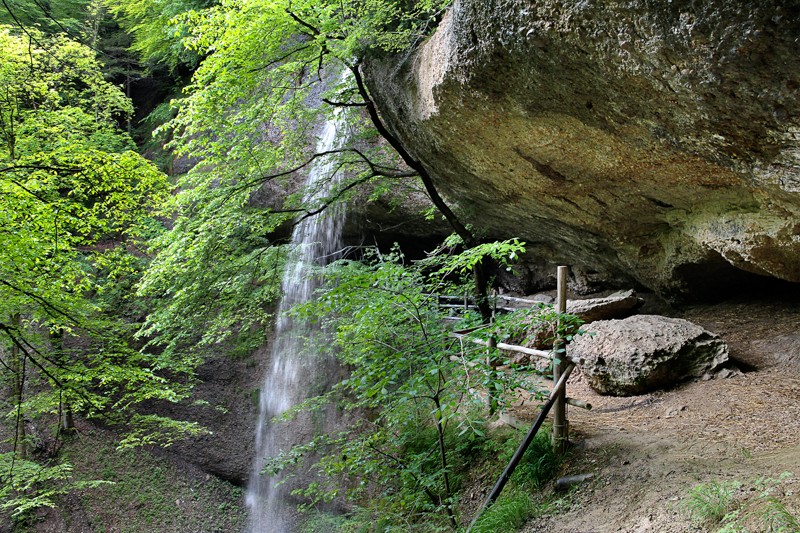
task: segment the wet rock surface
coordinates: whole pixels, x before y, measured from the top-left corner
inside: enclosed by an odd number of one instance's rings
[[[208,473],[240,486],[246,485],[255,452],[255,424],[258,411],[258,392],[263,380],[262,375],[268,359],[263,348],[251,355],[245,356],[222,355],[210,357],[198,370],[199,383],[195,388],[194,398],[201,403],[163,404],[158,405],[158,413],[178,419],[195,421],[208,430],[206,434],[179,440],[161,453],[174,455]]]

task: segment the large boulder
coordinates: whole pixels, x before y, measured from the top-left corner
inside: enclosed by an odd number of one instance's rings
[[[408,150],[432,172],[437,186],[459,205],[461,215],[492,237],[518,236],[528,243],[533,256],[561,262],[607,279],[628,278],[669,297],[755,279],[756,274],[800,283],[800,38],[800,4],[783,0],[631,1],[504,0],[455,0],[434,34],[410,54],[371,59],[366,65],[367,80],[383,117]]]
[[[712,372],[728,361],[728,347],[718,336],[686,320],[652,315],[639,315],[620,320],[596,321],[583,328],[587,333],[576,338],[569,347],[570,355],[584,360],[581,368],[590,386],[601,394],[622,396],[642,394],[650,391],[672,387],[678,382]]]

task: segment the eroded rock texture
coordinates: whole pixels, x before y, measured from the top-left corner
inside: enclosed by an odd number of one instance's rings
[[[635,313],[637,309],[643,305],[644,301],[636,296],[633,290],[621,291],[605,297],[567,301],[566,312],[577,316],[586,323],[601,320],[624,318]]]
[[[717,335],[685,320],[652,315],[638,315],[621,320],[606,320],[593,322],[583,328],[587,333],[577,337],[569,347],[571,355],[584,360],[581,369],[589,385],[599,393],[622,396],[638,394],[671,387],[684,380],[715,371],[728,361],[728,347]]]
[[[408,55],[372,60],[368,66],[368,81],[385,119],[414,155],[431,169],[438,185],[476,227],[485,228],[489,237],[519,236],[533,246],[535,254],[614,278],[631,278],[669,297],[712,283],[735,282],[746,272],[800,283],[800,10],[796,2],[773,0],[652,1],[456,0],[433,36]]]

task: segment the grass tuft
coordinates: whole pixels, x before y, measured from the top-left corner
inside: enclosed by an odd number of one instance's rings
[[[515,532],[530,518],[536,513],[537,507],[529,495],[521,490],[515,490],[501,496],[483,515],[472,530],[473,533],[508,533]]]
[[[697,485],[690,490],[684,503],[691,519],[695,524],[703,526],[712,526],[720,524],[725,517],[736,508],[735,493],[742,485],[736,481],[702,483]]]
[[[698,484],[690,490],[683,504],[694,524],[721,533],[744,533],[752,531],[762,531],[766,533],[800,533],[800,519],[778,498],[792,494],[790,490],[784,491],[782,483],[793,474],[786,472],[777,479],[762,477],[749,484],[749,490],[745,490],[742,483],[738,481],[714,482]]]

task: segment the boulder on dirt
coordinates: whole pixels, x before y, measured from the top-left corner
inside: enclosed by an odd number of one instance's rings
[[[626,290],[617,292],[602,298],[594,298],[579,300],[568,300],[566,309],[567,313],[573,314],[578,316],[587,323],[599,320],[604,320],[624,318],[633,314],[637,309],[643,305],[644,301],[636,296],[634,290]]]
[[[597,321],[583,328],[587,333],[576,338],[570,346],[571,355],[584,359],[582,369],[589,385],[600,394],[623,396],[640,394],[659,389],[668,388],[681,381],[713,372],[728,361],[728,347],[718,336],[686,320],[650,315],[637,315],[621,320]]]

